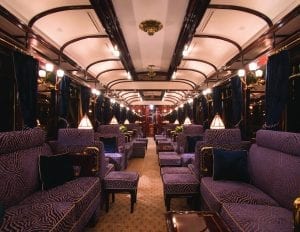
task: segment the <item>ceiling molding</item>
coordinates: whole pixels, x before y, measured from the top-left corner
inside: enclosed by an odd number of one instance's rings
[[[105,62],[116,61],[116,62],[120,61],[120,59],[112,58],[110,59],[108,59],[98,60],[89,64],[86,68],[86,71],[87,73],[88,69],[94,65]]]
[[[121,56],[121,61],[126,70],[130,72],[134,80],[136,77],[136,75],[133,63],[122,31],[114,9],[112,1],[110,0],[102,1],[104,0],[90,0],[91,3],[99,19],[113,43],[118,46],[118,48],[121,53],[120,58]]]
[[[106,84],[107,89],[110,89],[110,85],[114,83],[120,81],[124,81],[129,79],[121,78],[120,79],[114,80],[107,83]]]
[[[185,58],[181,60],[184,61],[192,61],[204,63],[210,65],[216,72],[218,70],[216,66],[213,64],[205,60],[190,58]]]
[[[269,27],[272,27],[273,25],[272,21],[269,17],[262,13],[253,9],[245,7],[233,5],[229,5],[215,4],[210,4],[208,7],[208,8],[213,9],[218,9],[233,10],[245,12],[256,16],[262,19],[266,22]]]
[[[183,68],[177,68],[177,70],[181,71],[179,70],[186,71],[191,71],[196,72],[200,74],[206,78],[204,79],[207,79],[207,75],[204,73],[200,71],[195,69]]]
[[[126,95],[128,94],[137,93],[136,91],[127,91],[129,92],[125,92],[119,95],[120,98],[121,96],[121,98]]]
[[[52,14],[64,11],[75,10],[81,10],[92,9],[94,8],[90,5],[74,5],[70,6],[65,6],[54,8],[41,12],[33,17],[29,20],[28,27],[32,28],[35,22],[42,18],[51,14]]]
[[[77,41],[93,38],[97,38],[102,39],[104,38],[105,39],[109,37],[107,35],[93,34],[91,35],[87,35],[75,38],[71,40],[64,43],[61,47],[59,51],[59,64],[60,62],[60,58],[63,53],[64,49],[71,44],[74,43],[79,42]]]
[[[232,44],[233,45],[239,50],[239,53],[242,49],[242,47],[236,42],[232,40],[225,37],[215,35],[205,34],[195,34],[194,37],[197,38],[208,38],[222,40]]]
[[[168,72],[168,79],[170,80],[173,73],[177,66],[179,65],[182,58],[182,52],[185,45],[189,43],[192,39],[195,32],[200,22],[203,17],[206,10],[209,4],[210,0],[190,0],[187,9],[183,24],[182,25],[174,52],[170,65]]]
[[[122,68],[117,68],[115,69],[111,69],[105,70],[97,74],[97,76],[95,78],[97,79],[103,74],[107,72],[119,71],[123,71],[126,69]]]
[[[195,86],[194,87],[195,89],[198,85],[194,82],[190,80],[181,78],[176,78],[175,80],[182,82],[187,82]]]

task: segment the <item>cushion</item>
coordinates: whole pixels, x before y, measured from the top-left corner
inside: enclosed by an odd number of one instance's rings
[[[48,156],[40,156],[39,163],[40,178],[43,186],[42,186],[44,190],[49,189],[62,184],[73,179],[74,175],[74,171],[72,161],[72,157],[67,153],[63,154]]]
[[[197,141],[199,141],[203,139],[203,137],[201,136],[187,136],[187,145],[186,152],[190,153],[194,153],[195,152],[195,148]]]
[[[212,177],[213,175],[213,148],[211,147],[204,147],[201,149],[200,164],[200,176],[203,177]]]
[[[220,149],[213,149],[213,179],[216,180],[231,180],[238,181],[249,182],[249,176],[247,168],[247,151],[232,151]]]
[[[118,152],[117,143],[117,138],[115,137],[99,137],[100,141],[102,141],[104,145],[104,149],[105,153],[114,153]]]

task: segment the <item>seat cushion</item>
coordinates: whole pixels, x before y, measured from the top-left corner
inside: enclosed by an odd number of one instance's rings
[[[102,141],[104,145],[104,149],[105,153],[113,153],[118,152],[117,143],[118,145],[117,141],[117,137],[113,136],[115,137],[99,137],[100,141]]]
[[[232,231],[241,231],[270,232],[278,231],[283,232],[288,232],[293,231],[293,217],[292,212],[284,208],[280,207],[261,205],[238,204],[234,203],[228,203],[223,205],[220,213],[222,218]]]
[[[192,174],[191,170],[187,167],[162,167],[161,170],[161,175],[168,174]]]
[[[105,189],[136,189],[138,183],[139,177],[138,173],[134,172],[116,171],[111,171],[104,179],[104,185]]]
[[[58,202],[46,203],[40,202],[36,204],[19,205],[11,207],[7,209],[4,218],[3,223],[0,227],[0,231],[24,231],[28,232],[33,231],[38,231],[42,232],[51,231],[71,231],[72,227],[76,220],[75,208],[73,204],[69,202],[57,203]]]
[[[41,191],[37,192],[30,196],[24,199],[20,204],[21,205],[39,204],[43,203],[64,202],[69,202],[75,204],[76,214],[76,219],[79,219],[81,215],[85,210],[88,206],[91,201],[99,194],[101,186],[100,187],[100,182],[99,178],[95,177],[83,177],[76,179],[66,183],[64,185],[58,186],[47,191]]]
[[[181,156],[182,166],[188,166],[188,164],[191,164],[195,159],[195,153],[185,153],[181,154]]]
[[[245,183],[241,182],[227,181],[219,180],[221,181],[215,181],[210,177],[205,177],[201,179],[201,195],[206,203],[210,209],[219,212],[220,208],[223,203],[231,203],[254,204],[267,205],[274,206],[278,206],[278,203],[273,200],[273,199],[257,188],[252,185]]]
[[[166,174],[162,176],[164,191],[165,194],[182,194],[199,193],[199,181],[191,174]]]

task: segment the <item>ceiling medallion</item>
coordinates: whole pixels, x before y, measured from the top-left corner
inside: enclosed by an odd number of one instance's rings
[[[147,67],[148,71],[148,74],[147,75],[151,78],[155,77],[156,76],[156,72],[152,69],[156,66],[154,65],[148,65],[148,69]]]
[[[144,21],[139,24],[139,28],[144,31],[148,33],[149,36],[153,36],[155,32],[157,32],[162,29],[163,26],[161,22],[154,20],[146,20]]]

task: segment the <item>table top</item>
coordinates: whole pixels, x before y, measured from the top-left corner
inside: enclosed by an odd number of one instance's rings
[[[206,211],[171,211],[166,213],[166,219],[168,232],[207,232],[211,231],[216,232],[229,232],[228,227],[224,224],[219,216],[216,212]]]

